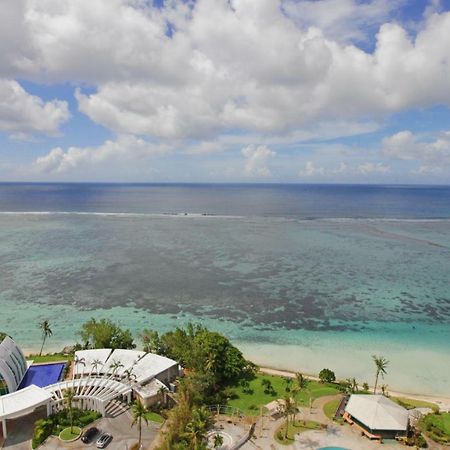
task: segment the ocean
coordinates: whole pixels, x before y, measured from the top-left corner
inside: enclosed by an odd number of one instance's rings
[[[80,325],[91,317],[108,317],[131,329],[136,336],[144,327],[164,331],[193,320],[226,334],[249,358],[262,365],[314,374],[324,367],[334,370],[339,378],[355,377],[361,383],[374,381],[373,353],[383,355],[390,361],[384,381],[389,388],[408,392],[450,396],[450,187],[420,186],[152,184],[0,184],[0,330],[7,332],[28,351],[40,348],[39,320],[49,319],[54,333],[48,342],[48,350],[58,350],[76,340]]]

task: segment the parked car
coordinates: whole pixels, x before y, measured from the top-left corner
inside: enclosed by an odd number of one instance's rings
[[[91,442],[99,432],[99,429],[95,427],[92,427],[90,428],[84,432],[81,438],[82,442],[86,444]]]
[[[97,441],[96,443],[96,447],[99,448],[105,448],[109,443],[112,439],[112,435],[108,433],[103,433]]]

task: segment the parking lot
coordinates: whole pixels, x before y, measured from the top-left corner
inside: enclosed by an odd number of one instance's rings
[[[137,443],[138,433],[137,426],[131,427],[132,420],[128,412],[124,412],[113,418],[103,418],[90,425],[96,427],[102,432],[107,432],[113,435],[113,439],[105,449],[112,450],[128,450],[132,444]],[[82,443],[80,439],[71,443],[64,443],[55,437],[50,437],[40,448],[47,450],[61,450],[65,449],[78,450],[96,449],[95,440],[89,444]],[[160,425],[150,421],[148,427],[143,422],[142,431],[142,438],[144,447],[147,447],[156,437]],[[4,450],[30,450],[30,443],[29,436],[25,439],[19,439],[12,437],[5,443]]]

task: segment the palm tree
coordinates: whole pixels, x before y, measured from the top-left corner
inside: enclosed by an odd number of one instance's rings
[[[308,378],[304,377],[302,373],[298,372],[295,374],[296,382],[296,387],[295,392],[299,393],[297,392],[306,391],[308,394],[309,400],[309,404],[310,410],[312,405],[312,404],[310,392],[308,388]]]
[[[120,361],[114,360],[113,360],[109,367],[111,369],[112,369],[111,377],[109,378],[114,378],[114,377],[119,369],[124,366]]]
[[[76,368],[79,364],[82,365],[83,365],[83,376],[84,374],[84,368],[86,365],[85,358],[77,358],[79,357],[75,355],[75,356],[73,364],[72,380],[74,380],[75,376]]]
[[[197,450],[205,437],[207,426],[208,425],[203,413],[198,409],[194,412],[192,420],[186,425],[186,437],[190,440],[192,450]]]
[[[94,359],[91,364],[91,372],[94,371],[95,371],[96,375],[98,375],[98,368],[103,364],[101,360],[97,359]]]
[[[130,383],[135,382],[137,381],[137,377],[136,374],[133,373],[133,367],[130,368],[124,371],[122,377],[127,381]]]
[[[219,434],[215,434],[217,435],[214,435],[213,443],[213,447],[216,449],[222,446],[224,441],[223,436]]]
[[[64,391],[64,404],[68,412],[69,417],[70,421],[70,430],[72,434],[73,432],[73,402],[75,395],[75,391],[73,388],[69,388]]]
[[[162,400],[162,404],[165,405],[166,403],[166,394],[168,390],[165,386],[161,386],[158,390],[158,394],[161,398]]]
[[[138,441],[138,448],[141,449],[142,435],[142,422],[143,420],[148,427],[148,419],[146,415],[148,411],[142,403],[138,400],[133,403],[131,410],[133,419],[131,424],[132,428],[136,423],[138,427],[139,436]]]
[[[286,419],[286,423],[285,432],[284,438],[287,439],[288,435],[289,427],[289,422],[290,416],[294,414],[296,412],[294,403],[290,397],[291,396],[285,396],[284,401],[279,403],[281,415]]]
[[[389,363],[389,362],[385,357],[381,356],[372,355],[372,358],[375,364],[376,368],[376,376],[374,388],[374,395],[376,392],[379,377],[380,373],[383,379],[385,377],[383,376],[387,373],[386,370]]]
[[[39,356],[41,356],[46,339],[52,335],[52,332],[49,321],[46,319],[39,323],[39,329],[40,327],[42,333],[43,339],[40,351]]]

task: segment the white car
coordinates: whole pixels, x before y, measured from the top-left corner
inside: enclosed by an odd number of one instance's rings
[[[96,443],[96,447],[102,449],[106,447],[112,439],[112,435],[108,433],[103,433],[97,441]]]

